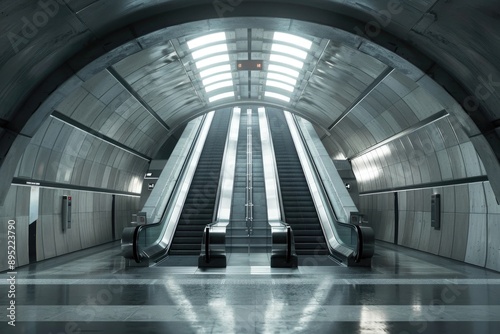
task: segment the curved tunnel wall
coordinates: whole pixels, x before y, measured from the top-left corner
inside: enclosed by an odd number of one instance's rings
[[[152,15],[136,9],[122,11],[112,10],[100,0],[84,4],[79,1],[69,1],[66,6],[60,6],[56,18],[40,29],[41,33],[24,45],[17,51],[7,46],[2,54],[4,86],[0,89],[0,99],[6,108],[2,118],[0,133],[3,143],[12,142],[12,134],[22,133],[15,139],[25,143],[33,136],[33,140],[17,168],[16,176],[26,178],[39,178],[90,186],[129,191],[135,188],[134,176],[142,177],[144,160],[133,154],[125,153],[106,142],[88,138],[89,143],[82,150],[74,147],[68,151],[53,144],[54,138],[42,135],[40,131],[34,135],[41,121],[34,119],[21,131],[24,115],[14,113],[41,79],[54,70],[84,43],[133,21],[134,14],[141,14],[137,19]],[[457,140],[449,145],[443,140],[450,137],[450,132],[445,123],[455,121],[441,120],[436,122],[437,130],[423,135],[416,131],[405,138],[401,137],[369,153],[363,151],[397,134],[440,111],[439,104],[421,91],[426,79],[414,78],[419,85],[412,83],[405,84],[394,71],[332,131],[330,138],[338,137],[336,142],[325,141],[333,156],[341,153],[348,158],[359,155],[352,163],[359,179],[361,192],[375,192],[394,187],[418,187],[429,182],[453,181],[476,176],[483,176],[486,169],[477,157],[476,152],[470,149],[470,143],[457,129],[462,127],[451,124]],[[443,11],[448,10],[443,1],[426,1],[416,8],[410,8],[405,4],[405,15],[395,16],[386,28],[396,35],[405,35],[424,46],[427,53],[443,61],[448,68],[457,65],[458,70],[455,74],[472,93],[481,81],[475,77],[475,73],[494,74],[499,72],[491,65],[481,67],[477,64],[491,64],[492,55],[500,53],[493,47],[485,51],[482,43],[471,53],[464,54],[459,46],[473,45],[475,31],[467,35],[466,42],[461,42],[455,31],[447,31],[454,43],[445,43],[442,39],[433,45],[432,40],[441,27],[441,21],[434,25],[431,19],[428,28],[425,21],[433,14],[425,12],[433,8]],[[86,92],[84,87],[74,95],[76,101],[85,94],[82,101],[89,102],[91,112],[84,114],[77,111],[77,105],[62,106],[58,112],[86,126],[94,128],[98,133],[105,133],[117,141],[123,140],[123,134],[130,130],[135,133],[128,145],[141,155],[151,156],[155,149],[146,143],[155,142],[164,131],[153,119],[143,120],[120,116],[120,102],[114,105],[111,101],[129,100],[128,106],[137,103],[105,72],[102,82],[109,82],[109,87],[104,88],[102,93]],[[110,55],[103,54],[134,37],[135,33],[125,29],[100,45],[100,49],[91,49],[88,53],[70,61],[58,75],[67,76],[76,72],[97,56],[91,53],[102,55],[101,62],[111,61],[114,56],[121,58],[120,53],[134,54],[147,44],[154,44],[151,39],[162,39],[159,35],[143,39],[139,42],[126,44]],[[22,32],[22,16],[30,17],[40,9],[33,3],[23,7],[19,2],[9,3],[8,12],[16,14],[12,20],[3,20],[4,32]],[[374,3],[369,3],[367,8],[359,9],[353,4],[332,2],[332,6],[343,13],[370,20],[374,11],[384,9]],[[53,118],[43,120],[43,128],[60,129],[61,137],[79,145],[82,134],[66,134],[70,132],[67,125]],[[390,224],[372,219],[373,224],[378,224],[377,233],[380,239],[391,239],[384,236],[390,231]],[[366,212],[380,212],[385,206],[383,200],[367,200]],[[67,86],[76,85],[76,81],[90,79],[94,74],[91,66],[78,72],[78,80],[73,79]],[[112,17],[109,22],[94,22],[91,17],[108,10]],[[325,104],[318,107],[319,114],[323,113],[324,120],[331,120],[330,108],[339,106]],[[490,242],[488,246],[492,251],[487,255],[495,260],[495,234],[486,236]],[[481,133],[467,129],[467,138],[472,136],[476,146]],[[486,107],[493,105],[498,94],[492,91],[490,99],[483,101]],[[454,227],[453,234],[445,233],[443,240],[452,240],[459,235]],[[50,87],[40,89],[37,94],[44,96],[54,88]],[[486,198],[489,212],[495,210],[490,198]],[[372,170],[369,179],[364,178],[363,168]],[[365,194],[365,199],[383,197],[377,194]],[[495,222],[492,218],[488,231],[495,231]],[[371,46],[366,44],[357,46],[366,52]],[[107,181],[99,175],[117,175]],[[352,98],[339,108],[338,113],[353,100]],[[414,61],[425,67],[426,59]],[[85,177],[93,172],[100,174],[93,178]],[[28,101],[23,111],[33,108]],[[393,80],[403,84],[390,87]],[[38,53],[32,52],[34,46],[43,51]],[[415,248],[419,247],[414,241],[407,244]],[[9,191],[10,197],[13,190],[21,187],[13,186]],[[359,123],[367,123],[366,128],[360,128]],[[488,171],[494,182],[494,176],[490,167]],[[456,22],[447,22],[448,26],[454,27]],[[390,157],[384,156],[384,152],[391,151]],[[463,193],[463,185],[459,190],[454,193]],[[458,240],[456,250],[462,248]],[[409,111],[405,104],[414,106]],[[75,172],[66,167],[73,167],[77,167]],[[54,157],[52,166],[47,162]],[[418,160],[419,164],[413,164],[412,159]],[[115,122],[102,122],[106,118]],[[458,225],[466,226],[462,219]],[[156,100],[153,92],[151,101]],[[487,60],[481,54],[489,55]],[[177,105],[173,99],[171,106]],[[119,97],[110,91],[118,92]],[[450,107],[441,101],[442,106]],[[475,29],[482,29],[482,24]],[[485,190],[489,183],[484,183]],[[360,92],[364,89],[358,85]],[[139,112],[134,115],[145,115]],[[134,81],[125,80],[130,84]],[[457,6],[463,8],[463,3]]]

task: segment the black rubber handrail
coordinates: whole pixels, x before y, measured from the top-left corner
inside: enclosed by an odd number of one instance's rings
[[[287,246],[286,261],[287,263],[290,262],[292,255],[292,237],[291,228],[288,224],[286,227],[287,231],[287,235],[286,240]]]
[[[205,253],[206,263],[209,263],[210,261],[210,228],[208,225],[205,229]]]

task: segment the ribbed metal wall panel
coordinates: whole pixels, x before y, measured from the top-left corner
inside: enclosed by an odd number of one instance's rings
[[[500,232],[500,205],[496,202],[494,194],[489,182],[469,184],[398,192],[399,204],[399,231],[398,238],[399,244],[408,247],[495,270],[500,271],[500,242],[497,237]],[[377,239],[392,242],[394,238],[394,227],[393,192],[361,196],[360,201],[361,212],[365,213],[370,225],[374,227]],[[430,201],[433,193],[441,194],[441,230],[436,230],[431,227]]]
[[[16,177],[67,184],[121,191],[140,193],[143,175],[147,169],[148,164],[146,160],[91,135],[85,133],[56,119],[50,118],[45,121],[44,131],[40,131],[35,135],[21,161]],[[58,138],[66,141],[66,145],[62,146]]]

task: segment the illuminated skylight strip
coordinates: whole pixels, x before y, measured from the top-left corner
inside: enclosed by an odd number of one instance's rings
[[[268,97],[277,99],[282,100],[286,102],[290,102],[291,98],[284,95],[272,92],[265,92],[265,96]]]
[[[295,35],[284,33],[279,32],[275,32],[274,35],[274,41],[278,41],[287,43],[292,44],[305,49],[310,50],[312,46],[313,42],[303,38]]]
[[[274,87],[285,90],[291,92],[293,92],[295,88],[294,86],[291,86],[284,83],[270,80],[267,80],[266,85],[267,86]]]
[[[208,93],[212,91],[226,87],[234,86],[233,85],[233,81],[231,80],[227,80],[229,81],[224,81],[213,84],[205,87],[205,91]]]
[[[209,98],[209,101],[210,103],[213,102],[223,99],[230,98],[230,97],[234,97],[235,95],[234,91],[230,91],[232,92],[228,92],[217,95]]]
[[[226,37],[225,32],[221,32],[219,33],[218,33],[202,36],[189,41],[187,43],[188,46],[191,50],[202,46],[214,43],[224,41],[226,41]]]
[[[305,60],[307,57],[308,53],[305,51],[297,49],[297,48],[275,43],[272,46],[272,52],[277,52],[287,54],[287,55]]]
[[[298,60],[285,56],[273,54],[271,54],[270,59],[271,62],[276,62],[286,64],[293,67],[300,69],[302,69],[304,64],[304,63]]]
[[[192,53],[193,59],[198,59],[206,57],[213,54],[225,52],[227,53],[228,49],[227,45],[225,44],[218,44],[220,45],[216,45],[204,48],[196,51]]]
[[[217,66],[200,72],[200,74],[201,78],[205,78],[213,75],[231,71],[231,66],[228,64],[225,65]]]
[[[195,63],[198,69],[204,68],[212,65],[224,62],[229,62],[229,55],[225,54],[226,55],[221,55],[212,57],[210,58],[204,59]]]
[[[288,84],[292,86],[294,86],[297,84],[297,80],[288,76],[276,73],[273,73],[271,72],[267,74],[267,79],[275,80],[283,82]]]
[[[300,73],[297,71],[287,67],[274,64],[270,64],[268,67],[268,72],[276,72],[284,74],[290,76],[294,78],[298,78]]]
[[[204,86],[207,86],[220,81],[224,81],[232,79],[232,73],[230,72],[226,73],[224,73],[213,76],[207,78],[202,81]]]

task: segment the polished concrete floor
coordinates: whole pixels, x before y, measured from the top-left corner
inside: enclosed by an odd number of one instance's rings
[[[6,273],[2,273],[0,303],[0,333],[270,333],[500,333],[500,274],[427,254],[378,242],[372,268],[349,268],[332,265],[319,265],[321,258],[309,258],[297,269],[271,269],[266,265],[265,254],[253,260],[244,254],[233,254],[226,269],[199,270],[195,267],[177,265],[145,268],[125,268],[125,263],[121,256],[118,242],[18,269],[16,287],[16,327],[8,326],[6,314],[8,282]]]

